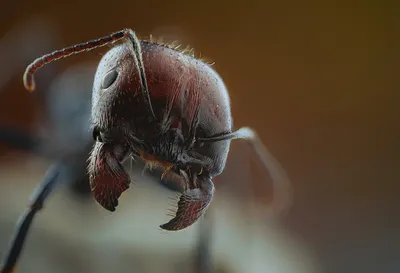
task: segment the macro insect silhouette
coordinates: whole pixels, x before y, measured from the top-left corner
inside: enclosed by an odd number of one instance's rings
[[[183,191],[179,199],[175,216],[168,222],[159,226],[164,230],[177,231],[190,227],[205,214],[213,198],[215,190],[213,179],[222,173],[225,167],[232,139],[243,139],[253,148],[273,180],[275,199],[273,208],[277,214],[285,211],[289,203],[289,181],[283,169],[261,142],[255,131],[248,127],[244,127],[234,130],[231,112],[229,93],[222,79],[210,65],[188,53],[165,44],[138,39],[134,31],[130,29],[124,29],[103,37],[53,52],[37,59],[27,67],[23,78],[25,88],[32,92],[35,88],[34,73],[46,64],[62,58],[124,40],[124,42],[114,46],[102,57],[94,77],[92,93],[91,126],[94,142],[93,148],[88,157],[88,169],[90,187],[95,200],[108,211],[115,211],[120,197],[131,186],[131,179],[121,163],[129,157],[142,160],[149,166],[163,169],[162,179],[172,172],[179,177]],[[39,192],[32,207],[39,209],[51,190],[44,185]]]

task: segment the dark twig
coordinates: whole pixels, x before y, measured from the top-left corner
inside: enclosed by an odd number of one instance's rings
[[[21,217],[19,221],[13,238],[11,242],[11,246],[7,255],[6,254],[5,262],[1,268],[1,273],[12,273],[23,249],[29,229],[37,212],[41,210],[45,201],[57,186],[61,180],[59,178],[60,174],[64,167],[62,163],[56,163],[49,169],[45,177],[42,181],[38,188],[33,195],[33,201],[30,206]]]

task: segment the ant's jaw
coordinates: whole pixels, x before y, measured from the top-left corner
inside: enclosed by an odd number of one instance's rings
[[[103,143],[96,141],[91,153],[88,168],[90,187],[95,199],[101,206],[110,211],[114,211],[118,205],[118,200],[122,193],[129,188],[130,178],[128,174],[122,165],[123,158],[128,154],[121,145],[110,143]]]

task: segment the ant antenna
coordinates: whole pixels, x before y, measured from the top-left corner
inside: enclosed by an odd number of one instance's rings
[[[228,141],[238,139],[246,140],[250,146],[256,153],[261,163],[269,173],[273,181],[274,191],[273,206],[275,210],[275,215],[286,215],[292,204],[292,192],[291,181],[283,168],[277,160],[273,156],[262,142],[257,133],[252,129],[248,127],[242,127],[233,132],[211,137],[200,138],[196,139],[204,143],[209,142]]]
[[[27,90],[31,92],[34,91],[36,85],[33,76],[35,72],[45,65],[54,61],[74,55],[86,51],[90,51],[97,48],[102,47],[120,40],[124,38],[128,38],[133,46],[134,57],[137,68],[139,72],[143,93],[144,100],[148,105],[152,115],[155,117],[151,102],[147,84],[146,75],[144,70],[144,66],[142,58],[140,43],[134,31],[130,29],[124,29],[106,36],[83,43],[52,52],[41,57],[32,62],[26,69],[23,78],[24,85]]]

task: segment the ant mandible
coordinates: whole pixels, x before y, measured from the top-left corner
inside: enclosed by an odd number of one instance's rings
[[[134,31],[130,29],[124,29],[104,37],[52,52],[37,59],[27,67],[23,78],[25,87],[30,91],[35,90],[34,73],[44,65],[59,59],[107,45],[123,39],[128,41],[110,49],[101,59],[95,75],[92,93],[91,128],[95,142],[89,158],[88,171],[91,190],[95,199],[101,206],[110,211],[115,211],[121,194],[129,188],[131,181],[121,162],[130,157],[141,159],[148,165],[163,168],[164,172],[162,178],[171,171],[180,176],[183,190],[178,203],[175,217],[159,227],[165,230],[176,231],[184,229],[192,225],[204,214],[212,201],[215,189],[212,180],[224,171],[230,147],[230,141],[234,139],[244,139],[253,148],[270,174],[275,186],[275,212],[279,213],[287,209],[289,202],[289,180],[279,164],[261,142],[255,131],[248,127],[233,130],[229,95],[227,89],[219,75],[206,63],[185,52],[164,44],[138,39]],[[20,233],[13,242],[7,261],[1,272],[8,273],[12,271],[27,232],[27,228],[36,212],[42,208],[43,203],[55,187],[58,173],[50,171],[49,178],[43,181],[34,197],[34,201],[19,226]]]

